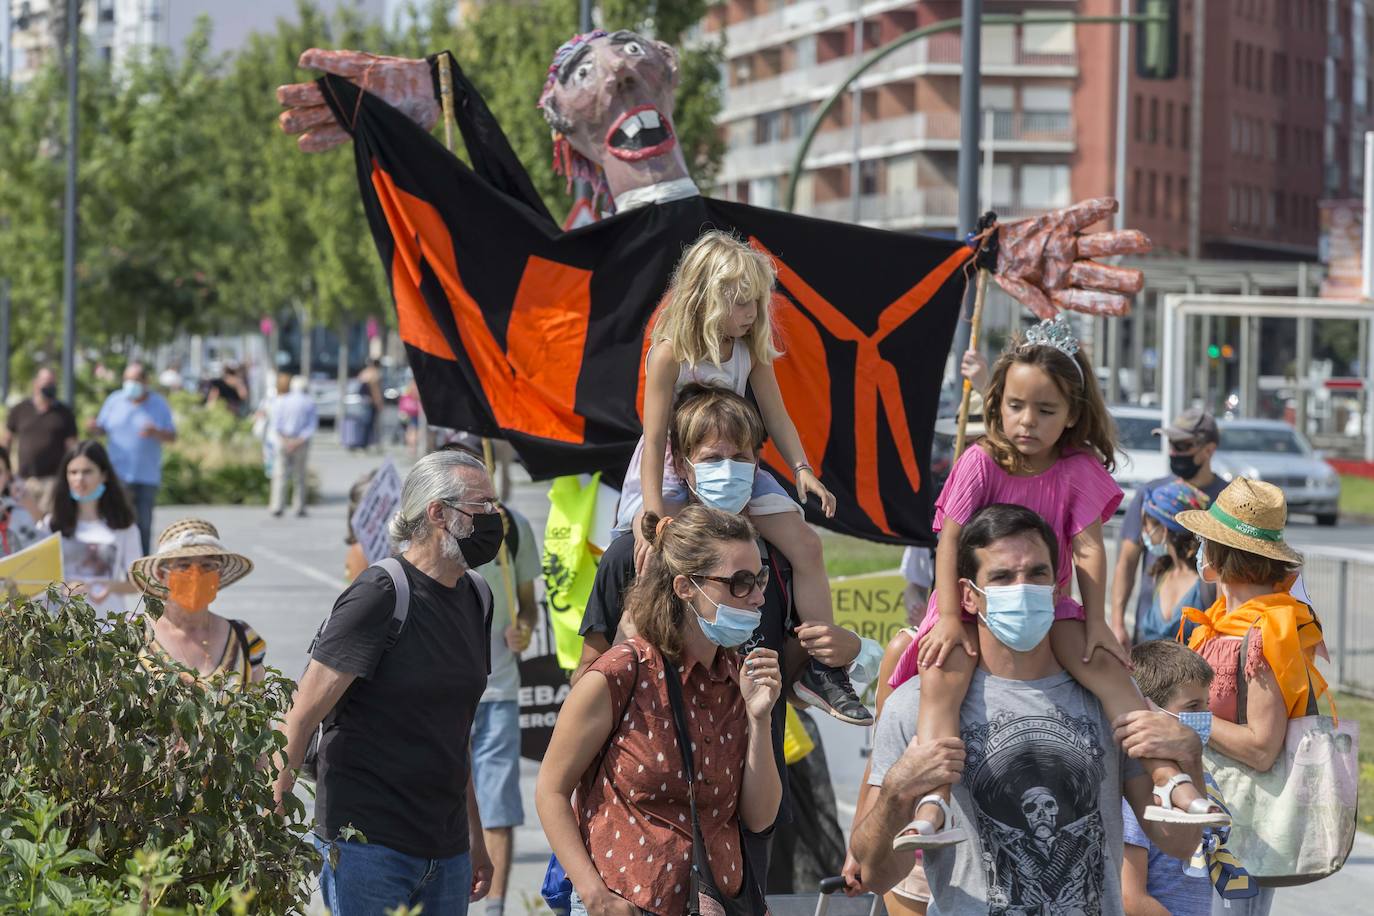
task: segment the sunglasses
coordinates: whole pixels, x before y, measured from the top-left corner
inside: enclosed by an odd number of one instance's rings
[[[745,570],[739,570],[729,577],[723,577],[700,574],[692,576],[693,578],[710,580],[728,585],[731,596],[737,598],[747,598],[756,587],[761,591],[765,590],[769,580],[769,567],[765,565],[756,573]]]

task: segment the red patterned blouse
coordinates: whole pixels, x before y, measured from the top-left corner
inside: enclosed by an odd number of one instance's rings
[[[584,775],[577,796],[582,839],[607,888],[639,908],[657,914],[685,913],[692,854],[692,834],[688,790],[665,681],[665,659],[649,644],[636,636],[604,653],[588,670],[602,673],[609,685],[615,726],[605,756]],[[739,662],[737,654],[720,650],[709,670],[695,663],[690,670],[669,666],[682,680],[682,691],[697,770],[697,801],[705,844],[717,886],[730,897],[739,892],[744,872],[737,807],[748,740],[747,714],[738,684]]]

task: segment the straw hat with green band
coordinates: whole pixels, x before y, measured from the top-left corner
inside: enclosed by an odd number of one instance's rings
[[[1204,540],[1213,541],[1233,548],[1295,565],[1303,563],[1302,555],[1284,542],[1283,533],[1287,517],[1286,503],[1282,489],[1274,485],[1241,477],[1234,480],[1218,496],[1208,509],[1180,512],[1175,518],[1177,522]]]

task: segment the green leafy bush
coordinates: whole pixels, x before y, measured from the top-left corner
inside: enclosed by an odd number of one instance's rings
[[[293,683],[271,673],[265,683],[245,692],[208,690],[183,673],[146,669],[136,660],[145,633],[138,615],[100,620],[83,599],[68,600],[53,590],[44,603],[14,600],[0,610],[0,843],[0,913],[288,913],[304,911],[317,858],[303,837],[309,828],[301,801],[290,796],[284,817],[273,812],[271,758],[282,742],[272,727],[288,706]]]

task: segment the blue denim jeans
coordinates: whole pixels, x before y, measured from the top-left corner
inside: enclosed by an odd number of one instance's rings
[[[320,874],[321,895],[332,916],[383,916],[387,910],[404,905],[411,907],[423,905],[423,913],[447,916],[466,916],[472,885],[472,870],[469,853],[443,859],[428,859],[407,855],[381,845],[338,840],[328,843],[312,832],[312,841],[324,859]]]
[[[132,502],[135,513],[136,523],[139,528],[144,555],[150,554],[153,529],[153,513],[160,487],[160,484],[126,483],[125,485]]]

